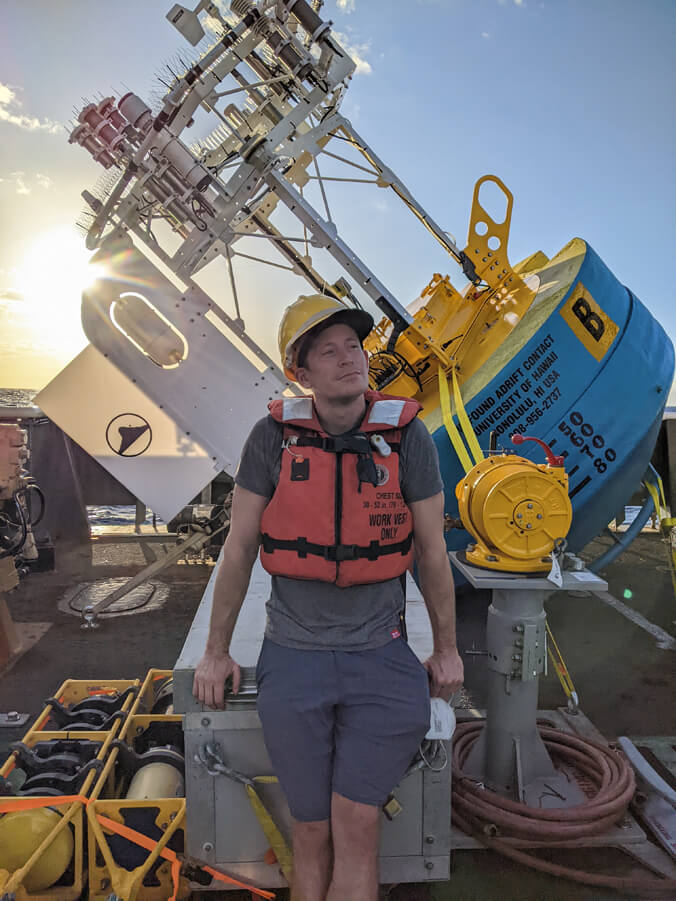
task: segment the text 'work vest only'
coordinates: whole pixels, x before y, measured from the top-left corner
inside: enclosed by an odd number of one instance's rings
[[[261,563],[273,575],[331,582],[341,587],[385,581],[402,575],[413,562],[412,515],[402,496],[399,477],[399,449],[402,429],[412,421],[422,407],[415,401],[367,390],[365,416],[357,432],[343,436],[330,436],[320,426],[311,396],[274,400],[269,406],[272,417],[284,425],[282,458],[278,485],[261,518]]]

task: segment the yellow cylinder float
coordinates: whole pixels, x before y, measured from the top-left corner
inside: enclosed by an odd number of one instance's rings
[[[477,542],[465,551],[467,562],[485,568],[523,573],[548,571],[552,564],[551,553],[557,541],[566,537],[572,521],[572,509],[568,493],[568,478],[563,465],[563,458],[554,456],[549,448],[538,439],[515,435],[512,440],[516,445],[531,439],[544,447],[549,462],[540,464],[515,454],[490,455],[473,467],[456,487],[460,517],[466,529]]]
[[[163,762],[151,762],[140,768],[134,775],[126,795],[127,800],[144,800],[156,798],[171,798],[185,796],[184,776],[177,766]]]
[[[55,829],[61,819],[60,813],[48,808],[9,812],[0,818],[0,868],[12,873],[20,869],[29,861],[45,838]],[[74,847],[74,841],[70,826],[62,828],[34,863],[22,881],[23,886],[28,893],[36,893],[49,888],[64,874],[72,859]]]

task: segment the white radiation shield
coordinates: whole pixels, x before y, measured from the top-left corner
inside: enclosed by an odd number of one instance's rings
[[[48,417],[137,497],[168,522],[220,471],[220,465],[194,437],[188,435],[154,402],[91,345],[83,351],[37,396],[36,401]]]

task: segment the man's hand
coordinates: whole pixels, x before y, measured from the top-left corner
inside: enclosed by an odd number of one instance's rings
[[[430,677],[430,696],[435,697],[440,697],[448,701],[453,693],[457,691],[462,687],[464,674],[463,664],[457,649],[452,650],[435,652],[423,663]]]
[[[228,677],[232,675],[232,693],[237,694],[239,690],[241,675],[239,666],[227,652],[215,653],[207,651],[201,659],[196,667],[193,685],[193,694],[196,699],[210,708],[220,710],[225,709],[225,683]]]
[[[260,541],[259,529],[261,517],[268,499],[235,485],[233,497],[230,529],[220,556],[213,592],[213,600],[208,637],[204,654],[196,667],[192,693],[198,701],[210,708],[220,710],[224,709],[224,691],[226,679],[232,675],[232,691],[236,694],[239,689],[241,676],[239,666],[225,649],[229,648],[238,615],[248,587],[252,567],[255,561]]]

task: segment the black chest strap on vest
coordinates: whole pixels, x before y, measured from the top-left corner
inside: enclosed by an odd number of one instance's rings
[[[372,454],[359,456],[356,468],[358,480],[358,492],[361,493],[362,482],[368,482],[374,487],[378,487],[378,472]]]
[[[369,436],[362,432],[357,432],[350,435],[342,436],[298,436],[293,442],[294,447],[317,447],[327,452],[339,454],[351,453],[357,455],[357,465],[358,491],[361,492],[362,483],[367,482],[376,488],[378,484],[378,473],[374,459]],[[388,446],[394,451],[398,453],[400,443],[393,443]]]
[[[328,452],[337,453],[353,453],[359,455],[371,454],[372,450],[368,436],[363,433],[356,433],[352,435],[336,437],[332,436],[323,437],[317,436],[298,436],[296,440],[292,442],[293,446],[300,447],[317,447]],[[398,452],[400,446],[398,442],[388,443],[392,451]]]
[[[406,593],[407,573],[405,572],[400,575],[400,580],[404,597],[403,606],[399,614],[400,631],[403,639],[408,642],[408,636],[406,618]]]
[[[413,532],[410,532],[405,539],[397,543],[383,545],[377,540],[371,541],[367,546],[353,545],[322,545],[307,541],[304,537],[288,540],[278,539],[266,533],[262,534],[262,548],[265,553],[272,553],[276,550],[292,551],[297,553],[299,558],[303,559],[310,555],[323,557],[327,561],[338,563],[346,561],[363,559],[374,560],[381,556],[396,554],[407,555],[412,545]]]
[[[366,435],[362,433],[355,433],[357,434],[346,436],[328,436],[324,437],[318,436],[299,436],[295,446],[304,447],[318,447],[325,451],[333,453],[343,453],[366,454],[370,452],[370,447],[368,439]]]

